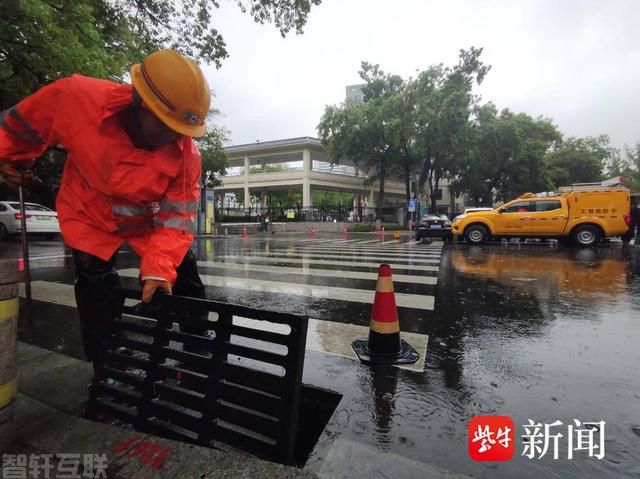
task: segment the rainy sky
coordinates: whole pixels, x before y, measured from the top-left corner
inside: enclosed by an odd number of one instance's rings
[[[477,91],[484,101],[492,101],[500,108],[550,117],[566,136],[592,136],[608,133],[614,145],[633,144],[640,140],[640,1],[630,0],[555,0],[323,0],[321,5],[313,8],[303,35],[290,34],[283,40],[274,25],[256,25],[248,14],[242,14],[233,1],[222,2],[214,21],[226,41],[230,55],[219,70],[208,66],[207,76],[215,94],[214,102],[224,115],[218,122],[231,129],[231,144],[249,143],[303,136],[317,136],[316,127],[327,104],[337,104],[344,100],[346,85],[360,83],[358,72],[362,60],[378,64],[387,72],[409,77],[432,64],[455,64],[459,48],[484,47],[483,60],[493,68]]]

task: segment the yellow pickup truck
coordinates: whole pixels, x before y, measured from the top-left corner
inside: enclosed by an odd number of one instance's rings
[[[554,238],[563,243],[573,243],[584,247],[596,245],[602,238],[623,235],[628,231],[630,224],[630,191],[625,188],[599,189],[574,191],[548,196],[543,196],[526,193],[518,198],[490,211],[477,211],[461,215],[455,218],[452,224],[452,234],[464,236],[465,240],[473,244],[480,244],[493,237],[540,238]]]

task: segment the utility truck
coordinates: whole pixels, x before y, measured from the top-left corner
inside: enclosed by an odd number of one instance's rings
[[[630,190],[619,186],[609,186],[604,182],[599,184],[587,184],[561,188],[563,192],[537,194],[527,193],[490,211],[477,211],[457,216],[452,225],[452,234],[459,236],[464,236],[465,240],[473,244],[483,243],[492,237],[539,238],[556,238],[562,243],[571,243],[584,247],[595,245],[604,238],[624,235],[630,228]]]

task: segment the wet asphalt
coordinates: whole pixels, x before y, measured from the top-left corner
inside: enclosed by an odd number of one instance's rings
[[[372,370],[342,357],[308,351],[303,381],[344,394],[311,463],[320,463],[336,437],[364,444],[376,450],[473,477],[576,477],[640,477],[640,380],[637,370],[640,360],[640,249],[613,243],[589,249],[562,248],[553,243],[495,243],[476,247],[456,243],[445,246],[437,271],[414,270],[410,267],[429,265],[418,253],[380,258],[405,267],[394,268],[394,274],[437,276],[437,285],[395,282],[395,291],[415,296],[435,296],[434,310],[399,307],[400,329],[429,335],[425,370],[420,373],[392,368]],[[217,264],[200,268],[203,275],[300,285],[300,283],[375,291],[375,280],[340,278],[340,271],[375,272],[375,260],[357,259],[372,256],[371,252],[349,252],[349,248],[322,248],[319,241],[310,251],[306,236],[250,239],[230,238],[200,240],[193,245],[200,261],[213,261]],[[524,445],[517,437],[514,458],[505,463],[473,462],[467,454],[467,424],[475,415],[508,415],[513,419],[518,436],[529,419],[540,423],[605,420],[605,458],[598,460],[579,450],[568,460],[566,436],[559,440],[559,458],[554,460],[550,451],[541,459],[523,458]],[[207,295],[213,299],[303,314],[327,321],[368,325],[371,306],[365,303],[245,289],[232,286],[207,287]],[[37,345],[82,358],[77,320],[73,308],[36,301],[32,310]],[[33,261],[32,280],[73,284],[72,261],[60,242],[31,242]],[[335,277],[294,274],[288,269],[305,266],[337,272]],[[127,251],[119,256],[117,269],[136,268],[139,260]],[[0,243],[0,257],[17,256],[19,243]],[[380,477],[403,476],[401,467],[390,462]],[[276,266],[273,273],[236,268],[242,265]],[[352,261],[352,253],[358,262],[348,266],[328,263],[342,256]],[[395,255],[403,246],[390,244],[384,247]],[[135,287],[138,280],[124,277],[124,285]],[[27,334],[25,323],[21,324],[21,335]],[[225,269],[225,263],[234,264],[236,269]],[[362,242],[374,237],[362,234]]]

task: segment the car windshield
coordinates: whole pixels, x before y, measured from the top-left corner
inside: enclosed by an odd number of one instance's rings
[[[442,220],[442,218],[436,215],[423,215],[421,219],[421,221],[429,221],[438,220]]]

